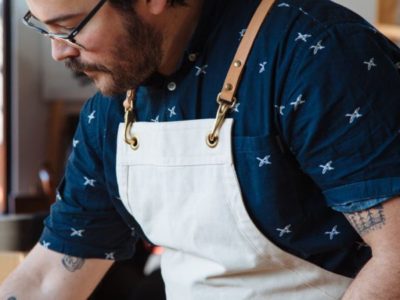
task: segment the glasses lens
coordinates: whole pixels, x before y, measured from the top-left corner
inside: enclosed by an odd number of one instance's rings
[[[44,33],[47,33],[48,31],[48,29],[45,24],[44,24],[33,17],[30,17],[28,20],[28,24],[31,26],[36,28],[37,29],[38,29]]]
[[[48,27],[45,24],[38,20],[33,17],[31,17],[28,21],[29,26],[33,27],[39,31],[43,34],[51,36],[56,36],[61,39],[64,38],[68,37],[68,36],[71,31],[59,32],[50,32]]]

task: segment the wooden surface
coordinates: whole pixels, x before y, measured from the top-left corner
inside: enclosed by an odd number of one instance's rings
[[[400,27],[399,25],[395,25],[382,23],[377,23],[379,24],[376,24],[377,29],[381,32],[387,37],[393,41],[398,43],[399,41],[400,43]]]
[[[400,5],[400,1],[398,0],[379,0],[377,1],[378,9],[377,22],[380,23],[386,23],[393,24],[397,22],[398,20],[398,14]]]
[[[6,159],[5,146],[4,144],[0,144],[0,213],[4,212],[6,208],[6,183],[7,185],[6,176]]]
[[[377,12],[376,25],[377,29],[390,39],[396,43],[400,43],[400,0],[377,0]]]

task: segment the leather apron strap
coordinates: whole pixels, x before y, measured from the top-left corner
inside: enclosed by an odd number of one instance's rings
[[[234,102],[234,96],[237,90],[241,77],[243,71],[247,61],[248,57],[260,28],[270,9],[274,2],[273,0],[262,0],[253,17],[240,44],[233,61],[231,65],[227,75],[221,92],[219,96],[220,100],[225,102],[231,106]]]
[[[274,2],[274,0],[262,0],[252,18],[240,44],[234,58],[227,75],[221,91],[217,97],[217,102],[219,105],[214,125],[212,130],[208,135],[206,139],[207,145],[211,148],[215,148],[218,144],[218,134],[224,122],[226,114],[235,105],[236,101],[235,95],[239,85],[241,77],[249,55],[257,35],[260,29]]]

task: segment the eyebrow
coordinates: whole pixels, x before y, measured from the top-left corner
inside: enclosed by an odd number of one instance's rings
[[[43,21],[41,21],[45,24],[50,25],[65,21],[75,18],[84,14],[80,13],[76,13],[74,14],[67,14],[63,15],[50,19]],[[32,14],[32,17],[36,19],[36,20],[40,20],[37,17]]]

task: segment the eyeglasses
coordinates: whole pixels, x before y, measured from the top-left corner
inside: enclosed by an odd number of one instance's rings
[[[45,29],[45,25],[34,17],[29,10],[23,18],[23,23],[27,26],[36,30],[40,33],[52,39],[61,41],[66,43],[72,47],[79,49],[85,49],[85,47],[77,42],[75,38],[78,34],[84,27],[94,16],[100,9],[104,5],[107,0],[100,0],[99,2],[89,13],[71,32],[67,33],[53,33],[49,32]]]

